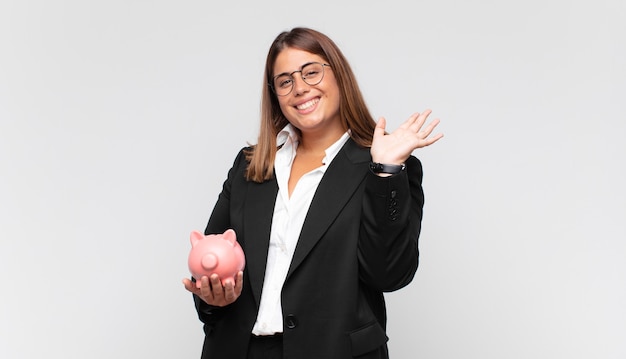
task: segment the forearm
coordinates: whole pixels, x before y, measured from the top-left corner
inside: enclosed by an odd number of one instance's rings
[[[407,161],[406,171],[386,178],[382,178],[372,174],[368,177],[363,202],[363,209],[358,252],[360,267],[361,279],[371,287],[383,291],[392,291],[403,287],[410,283],[417,269],[418,263],[418,239],[421,227],[423,200],[423,193],[421,185],[422,171],[420,162],[415,157],[410,157]]]

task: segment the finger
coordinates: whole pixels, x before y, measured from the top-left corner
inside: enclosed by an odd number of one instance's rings
[[[380,117],[374,129],[373,136],[372,140],[374,141],[374,139],[384,136],[386,134],[385,130],[386,124],[386,120],[384,117]]]
[[[414,132],[418,132],[424,124],[426,121],[428,117],[432,112],[429,108],[422,113],[422,114],[417,117],[415,121],[411,124],[410,129],[414,131]]]
[[[185,289],[192,293],[197,294],[199,291],[195,283],[193,283],[190,279],[186,278],[185,277],[182,281],[182,282],[184,285]]]
[[[418,135],[421,135],[424,139],[430,135],[433,131],[436,126],[440,123],[440,120],[437,118],[427,125],[423,130],[418,133]]]
[[[232,280],[228,278],[225,282],[224,287],[224,298],[226,302],[227,303],[231,303],[235,301],[236,297],[235,291],[234,288],[234,284]]]
[[[422,147],[428,146],[434,143],[443,137],[443,134],[441,133],[429,138],[424,140],[423,143],[424,143]]]
[[[235,283],[235,287],[234,290],[237,297],[241,294],[243,286],[243,272],[241,271],[239,272],[238,272]]]
[[[378,121],[374,130],[374,134],[384,134],[385,132],[386,124],[386,120],[384,117],[380,117]]]
[[[207,276],[203,276],[201,279],[200,284],[201,282],[200,289],[200,293],[202,298],[206,301],[208,302],[213,301],[213,293],[210,286],[209,282],[209,278]]]
[[[222,298],[224,297],[224,289],[222,285],[221,281],[218,275],[217,274],[213,274],[210,278],[210,282],[212,290],[212,293],[214,300],[218,301]]]
[[[411,127],[411,126],[415,124],[420,115],[421,114],[417,112],[415,113],[414,113],[403,123],[398,127],[400,128],[407,129]]]

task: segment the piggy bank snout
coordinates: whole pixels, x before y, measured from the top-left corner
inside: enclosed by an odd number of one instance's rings
[[[217,256],[213,253],[207,253],[202,257],[201,262],[202,267],[206,270],[210,270],[214,269],[218,266],[219,260]]]

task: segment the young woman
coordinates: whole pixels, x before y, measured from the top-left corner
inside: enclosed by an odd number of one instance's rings
[[[348,62],[334,42],[322,33],[306,28],[296,28],[278,35],[271,46],[266,61],[259,140],[256,145],[242,149],[229,172],[205,231],[209,234],[221,233],[230,228],[234,229],[246,256],[246,269],[223,286],[217,276],[182,280],[192,294],[206,335],[201,358],[245,359],[250,358],[388,358],[384,293],[400,289],[411,282],[418,266],[418,239],[421,227],[423,200],[421,162],[411,154],[415,149],[430,145],[441,138],[441,134],[430,136],[439,120],[424,125],[431,111],[414,114],[395,131],[387,134],[385,118],[375,122],[368,110]],[[192,282],[198,279],[200,288]]]

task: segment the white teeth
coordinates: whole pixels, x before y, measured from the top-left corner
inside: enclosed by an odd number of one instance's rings
[[[313,99],[297,106],[295,107],[300,110],[304,110],[309,108],[315,105],[319,100],[320,99]]]

